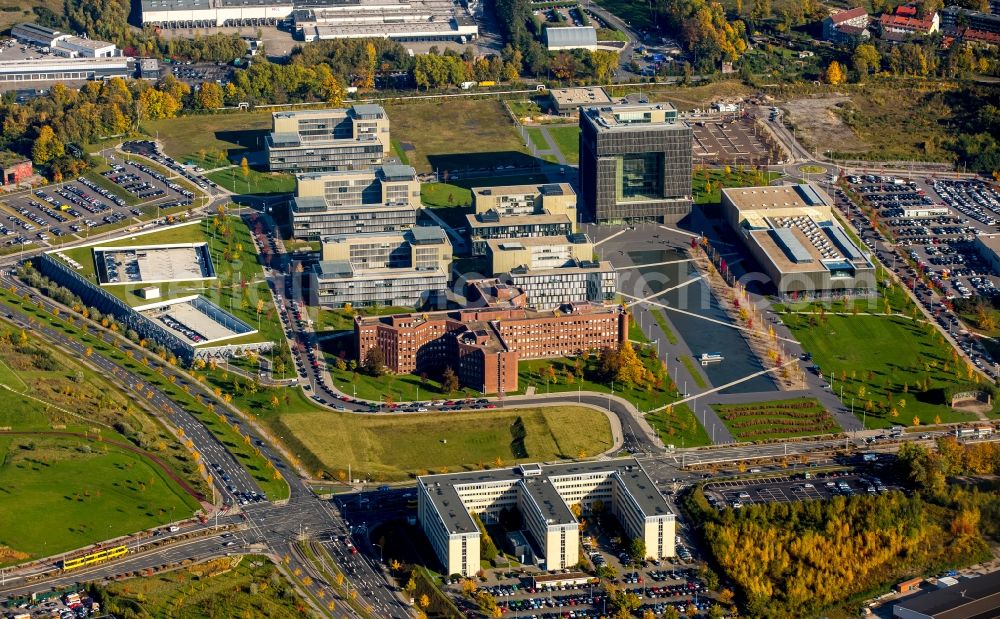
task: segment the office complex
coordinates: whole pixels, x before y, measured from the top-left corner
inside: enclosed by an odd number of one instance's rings
[[[627,338],[628,314],[619,306],[583,302],[567,304],[551,311],[504,307],[473,309],[387,316],[355,317],[356,353],[361,360],[372,347],[378,347],[384,354],[386,368],[392,373],[421,373],[436,374],[450,366],[462,384],[486,393],[504,393],[518,390],[518,360],[578,355],[586,351],[617,346]]]
[[[272,116],[272,131],[264,142],[271,171],[305,172],[312,171],[363,170],[379,166],[390,149],[389,120],[383,108],[375,104],[359,104],[347,109],[329,109],[274,112]]]
[[[296,33],[305,41],[351,38],[387,38],[400,41],[451,41],[465,43],[478,37],[478,27],[469,9],[462,4],[447,0],[399,0],[390,4],[379,0],[340,0],[335,2],[299,2],[303,6],[293,12]]]
[[[11,35],[19,42],[36,46],[58,56],[69,58],[108,58],[120,55],[115,44],[76,36],[33,23],[23,23],[14,26],[11,30]]]
[[[413,167],[399,165],[385,165],[369,170],[329,172],[316,172],[297,175],[297,194],[290,203],[290,217],[293,236],[298,239],[317,240],[325,236],[358,233],[388,232],[408,229],[415,224],[416,210],[420,205],[420,185]]]
[[[722,189],[722,202],[725,218],[742,239],[751,254],[782,295],[802,293],[821,294],[832,292],[868,294],[876,289],[875,269],[863,251],[854,244],[834,218],[829,198],[814,184],[792,185]]]
[[[676,223],[690,212],[692,201],[692,128],[678,118],[676,109],[668,103],[655,104],[631,104],[585,107],[580,109],[580,173],[582,196],[592,219],[599,223],[642,222]]]
[[[525,464],[510,468],[417,477],[418,515],[421,526],[447,573],[471,576],[480,570],[480,531],[471,514],[476,514],[485,523],[496,523],[504,510],[518,510],[536,555],[544,558],[542,568],[549,570],[564,569],[579,563],[580,524],[571,507],[578,504],[586,515],[598,504],[618,519],[627,538],[644,540],[647,556],[659,559],[675,555],[675,516],[639,462],[629,459],[551,465]]]
[[[336,307],[348,304],[358,307],[378,305],[389,306],[414,307],[445,292],[453,250],[443,229],[435,226],[413,228],[403,232],[353,234],[323,238],[322,258],[310,274],[310,291],[313,304]]]
[[[553,184],[482,187],[472,189],[474,212],[466,216],[473,255],[484,255],[486,251],[486,241],[490,239],[513,239],[529,237],[566,235],[575,231],[577,218],[576,211],[577,197],[569,183],[551,183]]]
[[[513,240],[495,239],[485,241],[487,255],[493,275],[503,282],[519,287],[527,294],[530,306],[538,309],[555,307],[567,303],[582,301],[604,302],[613,300],[617,290],[617,274],[610,262],[594,260],[594,245],[586,234],[577,233],[561,236],[528,237]]]
[[[579,87],[575,88],[549,89],[550,108],[552,113],[563,116],[575,114],[583,107],[610,105],[612,101],[604,89],[600,87]]]

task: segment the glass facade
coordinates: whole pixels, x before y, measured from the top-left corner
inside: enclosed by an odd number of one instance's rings
[[[648,153],[625,154],[620,157],[617,177],[618,195],[618,201],[640,200],[644,201],[659,199],[663,193],[663,153],[647,152]]]

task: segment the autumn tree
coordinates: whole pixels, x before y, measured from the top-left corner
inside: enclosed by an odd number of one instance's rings
[[[824,73],[824,81],[829,84],[834,85],[838,85],[844,83],[846,79],[844,72],[839,62],[835,61],[831,61]]]

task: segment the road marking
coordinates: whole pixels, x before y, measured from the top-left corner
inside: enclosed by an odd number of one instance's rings
[[[723,385],[709,389],[698,394],[692,395],[674,402],[649,411],[647,413],[657,412],[679,404],[685,403],[703,396],[720,391],[760,376],[774,372],[799,361],[796,359],[792,359],[780,365],[772,368],[762,370]]]
[[[690,258],[688,259],[680,259],[654,263],[630,265],[627,266],[617,267],[618,271],[641,268],[659,266],[690,262],[694,260]]]
[[[764,336],[769,336],[768,332],[758,330],[705,316],[675,307],[646,299],[645,302],[666,309],[732,328],[739,330],[758,334]],[[797,345],[801,343],[791,338],[775,335],[774,338]],[[637,299],[635,297],[619,292],[622,296]]]
[[[634,300],[630,303],[626,304],[626,307],[631,307],[639,303],[650,302],[651,299],[661,296],[669,292],[692,284],[704,278],[700,275],[696,277],[669,288],[667,288],[644,298],[640,298],[624,293],[618,292],[624,297],[632,299]]]
[[[601,240],[594,243],[595,247],[620,235],[625,233],[625,230],[621,230]]]

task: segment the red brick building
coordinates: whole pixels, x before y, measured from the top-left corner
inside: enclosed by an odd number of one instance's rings
[[[0,168],[2,168],[2,178],[0,178],[0,184],[5,186],[10,185],[14,185],[28,180],[33,174],[32,162],[15,153],[3,150],[0,154]]]
[[[516,391],[518,387],[518,362],[522,360],[576,355],[586,351],[617,346],[627,338],[629,316],[621,306],[574,302],[553,310],[542,311],[520,308],[489,308],[355,318],[355,344],[360,361],[374,345],[384,353],[386,369],[394,373],[437,373],[451,366],[463,385],[488,393],[502,393]]]

